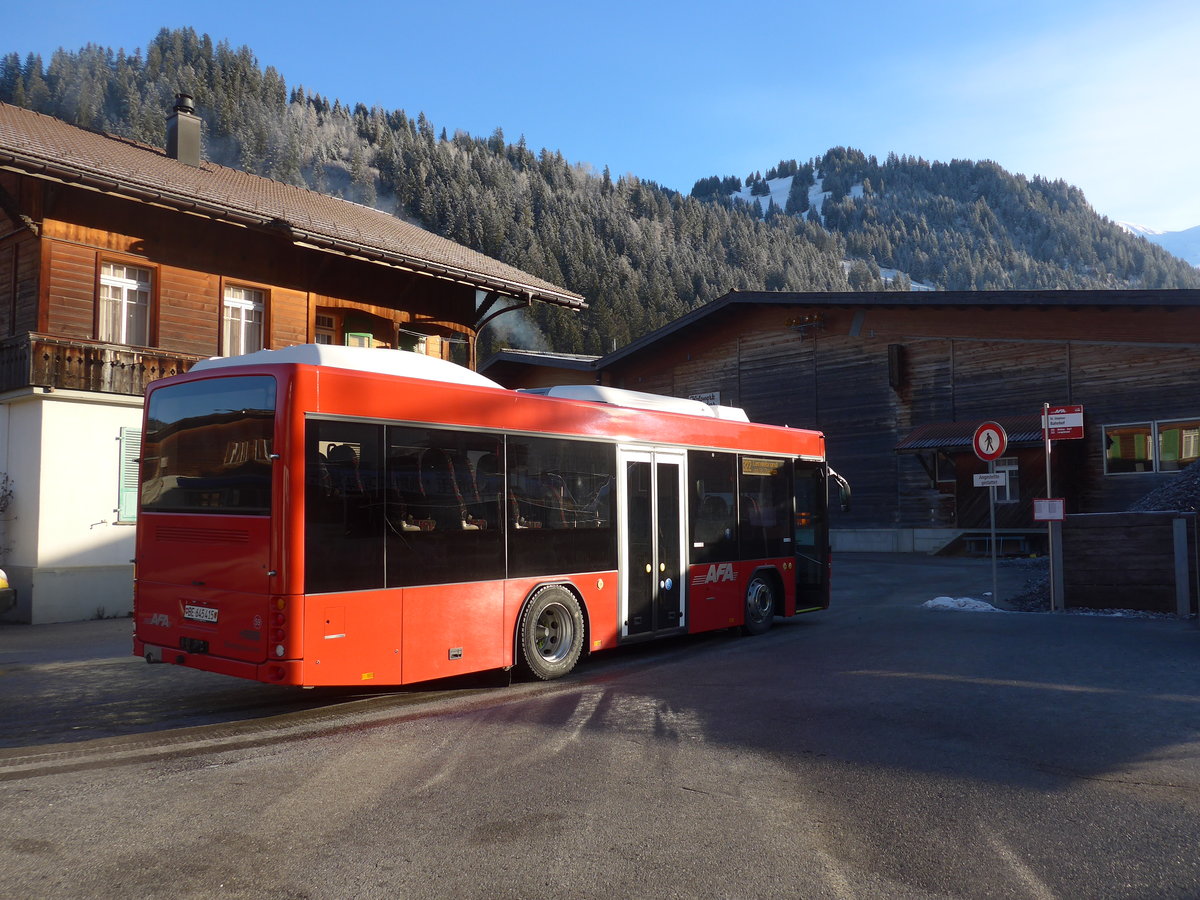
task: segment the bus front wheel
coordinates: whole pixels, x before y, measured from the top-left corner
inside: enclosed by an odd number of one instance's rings
[[[743,626],[744,633],[748,635],[761,635],[771,628],[775,614],[775,590],[770,580],[762,574],[756,574],[751,579],[747,587],[745,606],[745,618]]]
[[[584,639],[584,621],[579,602],[571,591],[560,585],[547,585],[535,592],[527,604],[518,627],[520,658],[524,670],[535,677],[544,680],[551,680],[567,674],[574,668],[582,652]]]

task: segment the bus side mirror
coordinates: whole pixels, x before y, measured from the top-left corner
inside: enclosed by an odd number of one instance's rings
[[[840,502],[840,507],[842,512],[849,512],[851,508],[851,489],[847,480],[831,468],[828,468],[828,476],[837,483]]]

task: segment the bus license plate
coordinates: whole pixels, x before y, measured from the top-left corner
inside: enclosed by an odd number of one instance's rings
[[[214,608],[189,605],[185,605],[184,610],[184,618],[196,621],[211,623],[216,623],[218,620],[218,610]]]

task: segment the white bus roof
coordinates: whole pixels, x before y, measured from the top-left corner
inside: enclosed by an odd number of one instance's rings
[[[195,363],[189,371],[198,372],[251,365],[278,364],[295,364],[319,366],[433,381],[508,390],[498,383],[465,367],[427,355],[400,350],[316,344],[304,344],[273,350],[262,350],[240,356],[214,357]],[[737,407],[713,406],[701,401],[597,385],[578,384],[529,389],[521,392],[557,398],[604,403],[614,406],[677,413],[743,422],[749,421],[744,411]]]
[[[469,369],[450,362],[422,354],[399,350],[314,344],[304,344],[273,350],[262,350],[240,356],[226,357],[215,357],[197,362],[189,371],[194,372],[237,366],[271,364],[298,364],[320,366],[449,383],[505,389],[501,385]]]

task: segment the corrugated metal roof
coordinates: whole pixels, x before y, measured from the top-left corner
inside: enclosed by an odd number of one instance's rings
[[[78,184],[136,200],[149,201],[251,226],[275,229],[298,243],[386,262],[516,296],[530,295],[537,300],[575,308],[587,307],[581,296],[379,210],[207,162],[196,168],[169,157],[163,150],[114,136],[74,127],[61,120],[0,102],[0,167],[43,178]]]
[[[1040,414],[988,419],[977,419],[955,422],[938,422],[918,426],[893,448],[898,452],[940,449],[953,451],[972,450],[973,440],[976,429],[985,421],[994,421],[1005,429],[1009,446],[1039,444],[1044,441]]]
[[[583,370],[595,369],[595,364],[599,357],[594,355],[511,348],[506,348],[496,352],[484,363],[479,366],[479,371],[483,372],[490,366],[511,363],[524,365]]]

